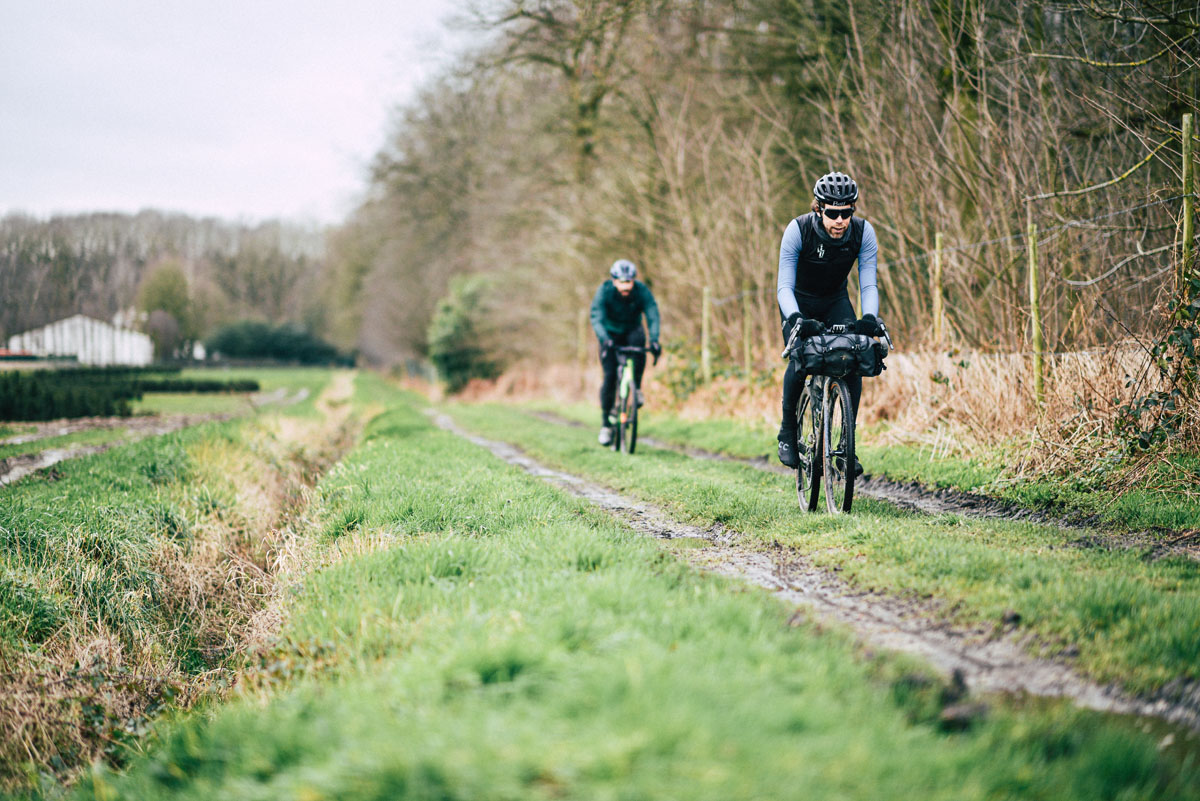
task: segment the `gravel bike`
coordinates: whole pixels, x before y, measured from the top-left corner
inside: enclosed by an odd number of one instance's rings
[[[799,462],[796,479],[798,502],[802,509],[816,512],[824,479],[826,508],[829,513],[850,512],[856,475],[855,444],[855,417],[849,389],[845,379],[857,372],[866,375],[878,375],[883,368],[883,360],[892,345],[890,336],[881,321],[884,342],[877,342],[866,336],[854,333],[852,326],[840,324],[826,327],[827,334],[807,338],[810,344],[804,344],[797,325],[782,354],[783,359],[797,359],[807,375],[797,407],[797,454]]]
[[[611,446],[616,451],[631,454],[635,452],[637,440],[638,412],[637,388],[634,376],[634,363],[630,357],[635,354],[650,352],[649,348],[637,346],[615,346],[619,379],[615,404],[609,418],[614,434]],[[657,364],[657,354],[653,361]]]

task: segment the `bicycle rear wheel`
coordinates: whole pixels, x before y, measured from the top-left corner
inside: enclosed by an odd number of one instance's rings
[[[822,407],[822,459],[825,482],[826,507],[830,513],[849,512],[852,504],[855,474],[854,414],[849,391],[843,380],[830,378],[825,383]]]
[[[821,452],[821,441],[818,428],[818,416],[815,411],[810,392],[811,378],[801,390],[801,397],[797,407],[797,432],[799,465],[797,469],[796,482],[798,501],[801,509],[808,511],[816,511],[820,494]]]
[[[634,454],[637,440],[638,409],[636,398],[636,390],[631,388],[627,396],[623,399],[622,408],[622,426],[623,431],[621,439],[623,451],[628,454]]]

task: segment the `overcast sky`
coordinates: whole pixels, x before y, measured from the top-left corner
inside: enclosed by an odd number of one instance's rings
[[[330,223],[344,218],[365,184],[365,166],[383,142],[389,111],[434,72],[449,38],[443,23],[458,5],[452,0],[0,0],[0,214],[19,210],[39,216],[97,210],[133,212],[148,208],[252,221],[275,217]]]

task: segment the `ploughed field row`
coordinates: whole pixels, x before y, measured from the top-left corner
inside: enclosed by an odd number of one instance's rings
[[[224,704],[165,726],[123,774],[96,770],[82,782],[81,798],[784,798],[1196,798],[1200,793],[1194,750],[1143,724],[1080,710],[1069,702],[990,699],[988,712],[947,718],[945,708],[975,700],[917,660],[865,650],[843,632],[793,617],[794,609],[763,593],[692,568],[672,545],[636,532],[619,519],[433,424],[417,399],[360,376],[355,398],[385,411],[370,420],[357,447],[322,479],[307,519],[316,557],[282,602],[280,633]],[[1195,565],[1168,559],[1137,566],[1123,556],[1062,547],[1058,530],[1008,523],[969,524],[948,516],[932,519],[870,502],[850,518],[800,517],[786,478],[652,448],[631,459],[596,448],[591,431],[574,431],[501,407],[456,407],[451,412],[464,429],[517,443],[538,461],[663,508],[675,519],[768,548],[789,548],[853,583],[930,600],[947,619],[1022,627],[1043,650],[1055,650],[1098,680],[1120,681],[1131,692],[1153,692],[1190,675],[1196,661],[1169,618],[1195,610]]]

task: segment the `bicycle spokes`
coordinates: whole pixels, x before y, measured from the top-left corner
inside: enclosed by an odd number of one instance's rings
[[[801,508],[808,511],[816,511],[820,490],[820,466],[819,409],[812,402],[807,386],[802,393],[797,410],[797,453],[799,461],[796,479],[798,501]]]
[[[826,488],[826,505],[829,513],[850,512],[855,474],[854,447],[854,417],[848,389],[841,380],[828,380],[823,395],[822,413],[824,418],[822,443],[824,452],[823,462]]]

